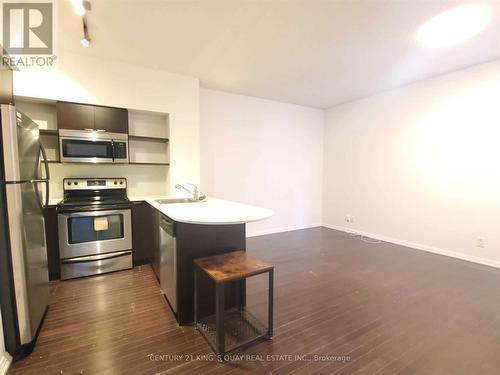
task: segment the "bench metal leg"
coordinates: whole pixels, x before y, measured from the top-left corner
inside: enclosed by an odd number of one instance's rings
[[[239,302],[238,300],[239,306],[239,310],[241,311],[245,310],[246,306],[246,279],[244,278],[238,281],[238,296]]]
[[[269,282],[268,289],[269,287],[268,306],[268,328],[267,339],[271,339],[273,335],[273,301],[274,279],[274,269],[273,269],[269,271]]]
[[[224,282],[220,282],[216,284],[216,341],[217,353],[219,356],[223,356],[225,351],[225,343],[224,320]]]
[[[198,268],[195,263],[194,268],[194,325],[197,330],[198,328]]]

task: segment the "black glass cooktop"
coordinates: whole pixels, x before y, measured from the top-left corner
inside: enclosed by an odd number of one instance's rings
[[[60,202],[58,206],[68,206],[89,205],[109,205],[126,203],[130,202],[128,198],[124,197],[73,197],[71,198],[67,198]]]

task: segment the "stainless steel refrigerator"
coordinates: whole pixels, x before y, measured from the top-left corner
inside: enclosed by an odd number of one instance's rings
[[[6,349],[16,359],[31,352],[48,306],[49,282],[45,232],[44,206],[48,204],[49,188],[49,169],[45,152],[41,144],[38,125],[29,118],[16,110],[13,105],[1,105],[0,196],[0,301],[5,339]]]

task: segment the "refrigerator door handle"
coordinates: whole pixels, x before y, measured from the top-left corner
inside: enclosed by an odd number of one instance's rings
[[[45,181],[40,181],[45,184],[45,203],[43,207],[45,208],[49,206],[49,180],[43,180]]]
[[[45,169],[45,178],[47,181],[50,180],[50,174],[48,160],[45,149],[41,143],[40,146],[40,150],[42,154],[43,158],[43,161]]]
[[[49,204],[49,180],[45,179],[39,179],[35,180],[30,180],[30,182],[34,185],[34,189],[38,198],[38,200],[42,209],[48,206]],[[45,185],[45,204],[44,204],[40,202],[41,200],[39,196],[38,189],[36,185],[38,183],[44,183]]]
[[[41,179],[36,179],[30,180],[31,184],[35,184],[35,190],[38,197],[38,190],[36,186],[36,183],[44,183],[45,185],[45,205],[41,204],[42,209],[50,204],[49,203],[49,189],[50,173],[49,168],[48,161],[44,147],[40,143],[40,151],[43,158],[44,168],[45,166],[45,173],[46,177]]]

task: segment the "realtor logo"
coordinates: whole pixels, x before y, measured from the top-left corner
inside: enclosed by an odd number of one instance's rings
[[[11,55],[52,55],[54,47],[53,32],[53,23],[54,19],[53,2],[2,2],[3,23],[2,30],[3,38],[2,42],[4,50]]]

